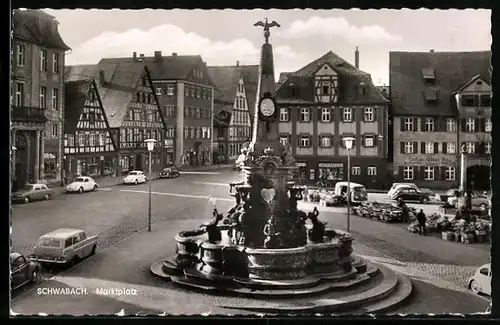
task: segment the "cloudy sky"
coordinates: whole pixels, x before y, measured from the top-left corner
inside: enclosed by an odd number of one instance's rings
[[[158,49],[166,55],[175,52],[181,55],[200,54],[209,65],[234,65],[238,59],[241,64],[258,64],[260,46],[263,41],[262,30],[252,24],[266,17],[281,24],[281,28],[273,28],[270,40],[274,47],[276,73],[296,70],[331,50],[348,61],[354,62],[354,50],[357,45],[360,51],[360,68],[371,74],[375,84],[388,83],[389,51],[430,51],[465,51],[490,50],[490,10],[349,10],[248,10],[243,11],[229,10],[137,10],[45,10],[57,18],[61,35],[72,50],[66,60],[68,64],[95,64],[103,57],[118,57],[131,56],[134,51],[150,56]]]

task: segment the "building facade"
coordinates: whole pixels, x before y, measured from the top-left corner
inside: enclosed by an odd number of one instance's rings
[[[51,16],[40,10],[18,10],[13,13],[12,72],[12,103],[11,119],[12,123],[11,132],[13,147],[13,158],[12,171],[15,187],[21,186],[28,182],[44,181],[50,183],[60,183],[62,176],[62,128],[64,113],[64,64],[65,52],[70,49],[61,38],[58,31],[58,22]]]
[[[471,157],[477,153],[478,143],[485,143],[484,149],[489,140],[486,129],[488,113],[487,107],[481,107],[481,95],[484,95],[483,105],[489,105],[489,85],[485,89],[486,81],[481,90],[476,88],[472,92],[477,99],[470,103],[467,97],[473,83],[479,79],[488,80],[489,52],[390,52],[390,95],[392,111],[393,179],[400,181],[411,181],[424,188],[446,189],[459,186],[460,176],[460,155],[462,142],[466,145]],[[463,98],[465,98],[467,108],[463,107]],[[462,98],[462,104],[456,102],[458,98]],[[474,79],[478,74],[482,77]],[[480,154],[486,153],[485,148]]]
[[[153,58],[139,55],[139,59],[146,63],[149,69],[160,104],[166,120],[168,139],[173,135],[175,139],[173,147],[169,151],[164,162],[173,162],[178,165],[204,166],[212,163],[213,129],[214,85],[210,77],[205,64],[200,56],[180,56],[173,52],[171,56],[163,56],[161,51],[155,51]],[[132,56],[137,57],[136,52]]]
[[[102,103],[97,86],[94,79],[81,79],[83,80],[68,81],[65,85],[65,93],[66,103],[65,108],[64,139],[64,147],[66,178],[66,182],[70,182],[76,177],[80,175],[84,176],[99,177],[116,175],[116,169],[117,147],[114,140],[111,135],[111,131]]]
[[[243,144],[251,139],[253,111],[255,107],[256,90],[258,81],[258,76],[259,66],[255,65],[243,66],[238,63],[234,66],[216,66],[208,67],[208,71],[217,89],[216,96],[214,100],[216,106],[221,107],[226,107],[218,110],[216,117],[217,128],[214,127],[217,153],[217,156],[223,156],[225,162],[234,162],[240,154]],[[225,117],[229,119],[227,127],[221,125]]]
[[[163,168],[166,154],[165,142],[167,130],[164,118],[151,80],[149,71],[143,60],[123,58],[110,58],[101,60],[98,65],[84,66],[73,66],[67,68],[68,81],[78,80],[84,77],[94,79],[97,86],[97,91],[111,131],[111,138],[117,150],[116,158],[106,165],[115,165],[113,175],[119,176],[124,175],[134,169],[147,171],[149,166],[147,146],[144,140],[149,139],[157,140],[152,156],[152,171],[158,171]],[[99,159],[102,155],[95,154]]]
[[[351,173],[351,181],[363,184],[369,188],[379,188],[384,186],[387,163],[387,110],[388,100],[384,98],[373,84],[370,76],[331,52],[328,53],[295,72],[282,74],[278,82],[277,95],[279,111],[279,129],[281,142],[287,141],[291,144],[292,152],[298,163],[300,177],[306,183],[316,183],[322,179],[338,181],[347,179],[347,172]],[[347,137],[355,137],[354,146],[350,151],[351,161],[351,171],[347,170],[348,151],[343,140]],[[359,56],[356,61],[359,65]]]

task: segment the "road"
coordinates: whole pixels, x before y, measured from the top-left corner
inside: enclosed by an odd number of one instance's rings
[[[28,254],[32,246],[41,234],[62,227],[72,227],[81,228],[100,237],[98,254],[73,268],[55,275],[47,273],[42,274],[45,280],[36,287],[29,287],[15,294],[12,307],[15,312],[26,314],[105,314],[116,313],[123,309],[128,313],[154,313],[195,314],[206,312],[228,314],[227,310],[220,309],[215,306],[225,298],[183,291],[151,276],[148,269],[151,262],[173,254],[175,248],[173,237],[180,230],[196,227],[210,218],[212,206],[207,199],[216,198],[216,204],[220,211],[226,211],[233,203],[229,196],[227,183],[239,179],[238,173],[224,170],[219,172],[182,175],[179,179],[157,180],[152,182],[152,232],[145,231],[147,225],[148,185],[118,186],[101,189],[97,192],[78,195],[62,195],[51,200],[15,206],[13,210],[13,250]],[[411,234],[397,225],[387,224],[351,216],[351,230],[356,236],[356,252],[381,263],[397,265],[405,264],[403,268],[394,266],[398,272],[405,273],[414,279],[417,304],[401,307],[405,312],[440,313],[458,312],[463,313],[484,311],[488,302],[484,299],[475,297],[464,289],[464,281],[477,267],[489,261],[489,251],[483,247],[446,242],[432,237],[424,237]],[[321,207],[320,219],[326,221],[330,227],[345,229],[345,209]],[[44,295],[42,288],[59,288],[80,287],[86,289],[86,295]],[[96,294],[96,288],[127,288],[130,294],[119,296],[108,291],[108,295]],[[300,203],[306,212],[314,207],[309,203]]]

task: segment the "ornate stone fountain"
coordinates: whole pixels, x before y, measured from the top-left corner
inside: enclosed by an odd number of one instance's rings
[[[264,28],[265,42],[262,46],[259,83],[252,141],[244,145],[238,161],[245,175],[244,181],[229,184],[229,193],[235,200],[235,205],[223,216],[214,205],[213,220],[194,230],[179,232],[175,239],[177,246],[175,257],[155,263],[151,266],[152,272],[179,284],[210,290],[217,289],[249,294],[259,294],[259,290],[311,288],[326,280],[341,281],[367,271],[366,262],[351,258],[353,236],[347,232],[325,228],[326,224],[319,220],[319,212],[316,208],[307,213],[298,209],[298,203],[302,198],[303,187],[294,184],[293,175],[298,169],[288,144],[282,145],[279,140],[276,104],[272,45],[268,42],[270,27],[279,26],[276,22],[270,23],[266,21],[255,24]],[[300,290],[291,290],[291,294],[300,294]],[[324,286],[317,290],[325,290]]]

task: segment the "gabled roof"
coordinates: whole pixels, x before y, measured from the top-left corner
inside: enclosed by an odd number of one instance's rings
[[[64,133],[73,133],[76,131],[79,119],[83,111],[88,94],[94,83],[93,79],[83,79],[79,80],[69,81],[65,83],[65,105],[64,112],[65,116],[64,123]]]
[[[473,77],[463,85],[457,89],[457,90],[453,93],[462,91],[478,80],[482,78],[481,77],[480,75],[477,75]],[[488,84],[489,86],[489,83]]]
[[[33,43],[50,48],[65,50],[70,50],[70,47],[64,42],[59,33],[57,27],[58,22],[50,15],[41,10],[15,10],[12,17],[13,29],[13,37],[16,39]]]
[[[193,69],[198,65],[204,65],[203,61],[200,55],[173,55],[171,56],[163,56],[159,59],[154,57],[144,57],[143,61],[140,61],[147,65],[152,80],[187,80]],[[112,60],[116,63],[125,64],[136,63],[139,61],[132,57],[128,58],[102,59],[105,60]],[[211,86],[215,85],[208,74],[205,74],[207,83]]]
[[[491,51],[478,51],[476,52],[390,52],[390,89],[393,111],[394,115],[448,116],[454,116],[456,112],[456,105],[452,95],[458,89],[477,75],[486,82],[490,82],[490,71],[489,73],[491,55]],[[425,98],[426,89],[436,90],[438,98],[437,103],[427,104]],[[422,75],[423,69],[433,69],[435,73],[435,81],[426,83]]]
[[[258,65],[240,65],[238,66],[212,66],[207,68],[210,75],[215,84],[216,90],[215,100],[232,104],[236,95],[239,79],[243,78],[246,94],[248,109],[251,118],[252,120],[255,107],[256,95],[258,83],[259,67]]]
[[[324,55],[308,64],[295,72],[289,73],[289,72],[281,74],[278,83],[278,91],[290,81],[293,79],[300,82],[300,87],[308,93],[315,91],[310,84],[301,79],[312,79],[317,71],[327,63],[339,76],[340,88],[342,100],[351,103],[362,102],[385,103],[389,102],[382,95],[372,82],[370,74],[360,70],[335,54],[331,50]],[[353,94],[355,86],[363,83],[368,87],[367,95],[361,98]],[[287,100],[283,93],[277,95],[280,101]]]
[[[108,120],[110,128],[116,128],[120,127],[127,112],[129,104],[132,100],[135,94],[136,87],[146,67],[145,63],[136,61],[122,62],[121,59],[103,59],[96,65],[88,65],[72,66],[66,67],[66,81],[78,80],[85,77],[95,79],[99,95]],[[99,76],[101,69],[104,73],[104,81],[99,80]]]

